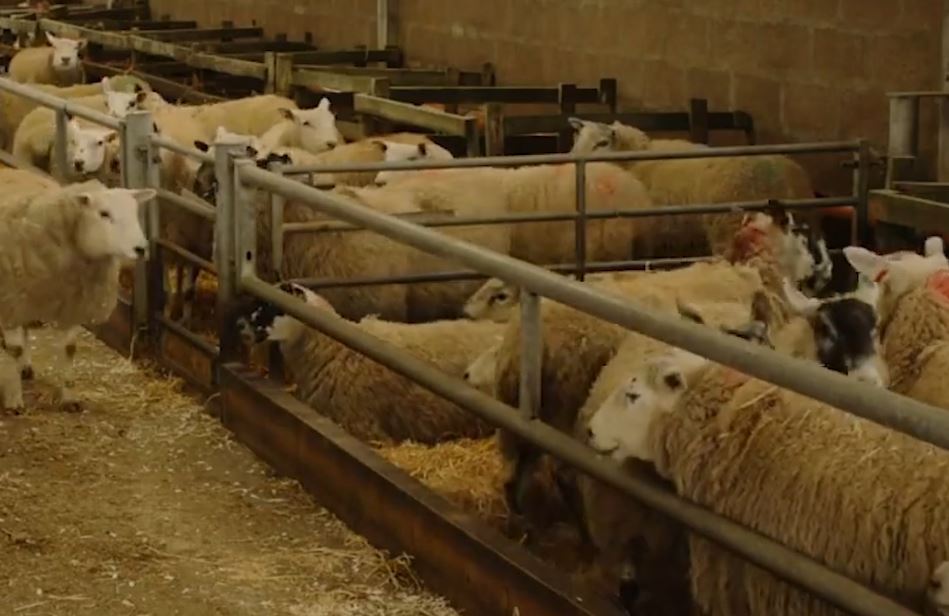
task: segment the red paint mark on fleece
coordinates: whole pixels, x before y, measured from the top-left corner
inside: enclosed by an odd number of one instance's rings
[[[617,193],[617,187],[614,178],[609,175],[603,175],[598,177],[594,184],[593,188],[596,195],[610,197]]]
[[[746,374],[730,368],[724,368],[722,374],[722,379],[724,387],[729,388],[734,388],[744,384],[751,378]]]
[[[938,297],[945,302],[949,304],[949,270],[940,270],[931,275],[927,281],[926,286]]]
[[[734,237],[733,244],[734,258],[740,260],[751,256],[758,253],[765,243],[767,234],[763,229],[754,224],[747,224],[738,231]]]

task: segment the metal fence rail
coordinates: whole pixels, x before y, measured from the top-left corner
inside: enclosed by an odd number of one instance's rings
[[[894,428],[943,447],[949,447],[949,416],[943,411],[888,392],[854,387],[852,380],[803,361],[786,358],[768,349],[753,347],[703,327],[647,312],[624,300],[554,274],[543,269],[345,201],[241,161],[232,161],[234,188],[228,203],[219,202],[219,220],[230,224],[235,241],[232,271],[221,273],[234,279],[233,289],[247,292],[278,306],[304,322],[455,403],[662,512],[763,567],[841,607],[857,614],[913,614],[894,602],[781,545],[680,498],[597,458],[589,448],[548,426],[529,420],[536,405],[536,364],[522,371],[522,414],[432,367],[362,332],[353,325],[327,315],[260,280],[255,273],[251,200],[239,199],[240,184],[265,190],[311,205],[325,215],[359,225],[398,241],[522,286],[526,296],[544,296],[626,328],[679,347]],[[524,330],[539,334],[539,311],[528,301],[525,311],[535,322]]]
[[[735,340],[705,327],[647,312],[624,300],[532,265],[396,217],[390,216],[257,167],[250,160],[240,159],[241,147],[218,142],[213,157],[155,136],[150,113],[134,113],[122,121],[79,109],[75,114],[122,131],[123,180],[128,187],[160,186],[154,152],[163,147],[203,162],[214,162],[218,186],[213,265],[159,238],[160,209],[153,205],[144,213],[146,231],[153,246],[161,246],[219,273],[218,306],[220,350],[204,342],[200,350],[227,360],[233,357],[237,342],[232,318],[238,294],[244,292],[275,304],[302,321],[455,403],[654,508],[760,566],[842,608],[861,615],[909,615],[913,612],[779,543],[679,497],[596,456],[588,447],[533,419],[540,402],[539,380],[541,327],[539,297],[546,297],[607,321],[692,352],[949,450],[949,414],[884,390],[854,387],[852,380],[814,365]],[[520,413],[431,366],[367,334],[354,325],[325,315],[256,277],[255,201],[248,198],[247,186],[269,191],[278,197],[308,204],[331,218],[361,227],[417,249],[455,261],[481,275],[495,276],[522,288],[523,327]],[[563,155],[459,160],[442,163],[366,165],[363,170],[497,166],[574,162],[579,165],[577,230],[579,238],[589,215],[584,208],[583,165],[594,160],[646,160],[814,152],[864,152],[865,142],[731,148],[669,153],[621,153],[582,157]],[[155,312],[159,299],[153,292],[161,273],[160,260],[136,269],[133,304],[140,326],[161,325],[176,331],[177,326]],[[51,107],[64,119],[70,103],[0,78],[0,88]],[[165,196],[164,203],[212,217],[191,199]],[[857,195],[836,201],[866,209],[857,181]],[[578,263],[573,267],[582,275],[586,265],[582,241],[578,239]],[[58,148],[65,153],[65,123],[57,133]],[[817,208],[828,203],[809,203]]]

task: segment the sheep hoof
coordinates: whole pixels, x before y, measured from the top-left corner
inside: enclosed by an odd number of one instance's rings
[[[32,366],[26,366],[21,369],[21,379],[25,381],[29,381],[34,379],[34,371]]]

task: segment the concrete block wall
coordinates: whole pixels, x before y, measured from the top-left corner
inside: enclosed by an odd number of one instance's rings
[[[411,60],[426,65],[451,65],[476,71],[483,62],[494,62],[501,84],[593,83],[602,76],[618,77],[623,107],[644,109],[683,108],[690,96],[708,97],[712,110],[741,109],[753,113],[762,142],[801,141],[866,137],[883,150],[887,138],[887,91],[940,88],[940,52],[942,8],[939,0],[514,0],[399,0],[395,35]],[[255,21],[270,33],[284,33],[295,39],[310,31],[319,47],[332,48],[375,43],[375,0],[152,0],[153,13],[196,19],[207,26],[228,18],[241,26]],[[929,127],[935,117],[926,114]]]

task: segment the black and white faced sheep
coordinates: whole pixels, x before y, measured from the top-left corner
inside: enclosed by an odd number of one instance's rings
[[[368,442],[396,443],[407,440],[430,443],[459,438],[478,438],[488,436],[492,431],[490,427],[473,415],[329,337],[314,330],[272,306],[255,303],[246,308],[239,320],[239,326],[246,342],[273,341],[279,343],[288,371],[297,387],[296,395],[320,413],[332,419],[354,436]],[[372,318],[364,318],[354,325],[377,338],[437,367],[448,375],[460,379],[468,365],[487,346],[501,337],[501,325],[463,320],[413,324],[387,322]],[[341,318],[327,301],[295,283],[281,283],[280,289],[324,311],[333,318]]]
[[[807,320],[812,330],[817,361],[829,369],[881,387],[887,387],[889,380],[888,372],[881,348],[876,307],[879,292],[876,283],[864,280],[857,293],[823,299],[807,298],[785,280],[785,296],[794,312]]]

